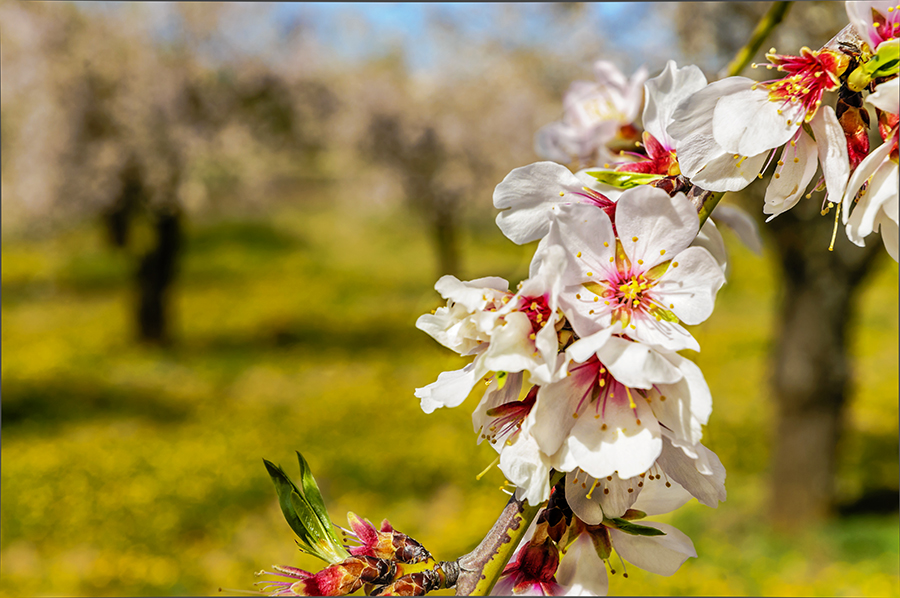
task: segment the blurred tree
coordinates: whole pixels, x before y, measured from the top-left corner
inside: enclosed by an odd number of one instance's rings
[[[181,35],[167,41],[147,23],[141,6],[79,8],[71,4],[47,6],[6,3],[2,5],[4,20],[3,150],[14,157],[4,164],[4,206],[17,202],[26,216],[58,225],[100,215],[112,245],[136,253],[136,326],[139,339],[158,344],[170,340],[168,299],[182,249],[185,214],[202,208],[211,195],[218,210],[231,198],[240,204],[263,200],[280,179],[319,168],[318,159],[325,149],[326,125],[337,100],[324,84],[310,77],[289,77],[256,60],[232,56],[226,67],[203,59],[205,45],[223,51],[210,26],[232,9],[222,5],[174,5]],[[135,223],[151,232],[147,235],[131,235]]]
[[[440,170],[447,159],[445,148],[433,127],[427,125],[415,137],[404,133],[399,115],[375,114],[370,123],[368,133],[363,140],[362,151],[372,159],[397,170],[402,179],[407,200],[428,222],[438,258],[438,277],[446,274],[459,275],[460,265],[457,228],[459,217],[460,193],[443,187],[438,177]]]
[[[851,245],[839,230],[833,253],[827,250],[834,223],[833,217],[821,217],[819,202],[811,198],[766,224],[761,210],[767,179],[737,194],[740,202],[759,220],[762,233],[773,241],[781,273],[781,288],[776,329],[777,342],[772,359],[772,392],[777,405],[778,419],[771,461],[771,514],[774,525],[792,527],[832,515],[836,508],[837,445],[840,439],[851,378],[847,338],[860,288],[884,248],[874,239],[863,249]],[[745,43],[759,18],[768,10],[770,3],[679,3],[674,9],[682,52],[709,73],[726,64]],[[764,51],[773,45],[786,53],[798,53],[801,46],[820,47],[848,23],[843,3],[833,2],[797,2],[755,60],[765,64]]]

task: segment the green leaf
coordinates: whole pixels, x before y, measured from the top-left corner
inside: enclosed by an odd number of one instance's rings
[[[645,518],[647,516],[645,512],[635,509],[627,509],[625,513],[623,514],[622,519],[629,521]]]
[[[265,465],[275,487],[281,509],[286,520],[293,531],[297,534],[305,548],[309,549],[310,553],[316,553],[310,542],[311,536],[304,522],[297,513],[290,495],[300,492],[282,469],[267,460],[263,459]]]
[[[604,520],[603,524],[614,528],[631,535],[644,536],[655,536],[666,535],[665,532],[655,528],[632,523],[621,518],[610,519]]]
[[[306,460],[299,451],[295,451],[297,455],[300,467],[301,475],[301,484],[303,491],[304,498],[323,526],[330,529],[332,526],[323,498],[309,466]]]
[[[663,178],[663,175],[655,174],[627,172],[611,171],[591,171],[586,173],[602,183],[618,188],[627,189],[650,183]]]

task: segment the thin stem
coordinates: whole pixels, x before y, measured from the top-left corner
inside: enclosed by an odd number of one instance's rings
[[[545,503],[533,506],[524,501],[519,501],[513,496],[504,508],[494,525],[481,542],[473,551],[459,558],[460,573],[456,585],[456,595],[489,595],[530,525]],[[559,472],[553,472],[550,481],[551,488],[566,474]]]
[[[753,57],[774,29],[781,23],[791,4],[789,1],[778,1],[773,3],[771,7],[758,23],[746,45],[739,51],[735,57],[720,74],[721,77],[738,75],[749,64]]]

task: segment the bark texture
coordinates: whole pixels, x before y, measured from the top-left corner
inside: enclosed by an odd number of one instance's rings
[[[839,229],[833,252],[827,250],[834,224],[833,211],[825,217],[818,215],[815,203],[807,201],[766,225],[774,236],[782,277],[776,346],[771,369],[771,385],[778,412],[778,422],[771,464],[771,512],[776,526],[791,528],[832,515],[835,508],[836,449],[843,427],[843,417],[852,376],[848,353],[848,331],[853,320],[860,287],[875,262],[885,252],[878,236],[869,237],[865,249],[853,246]]]

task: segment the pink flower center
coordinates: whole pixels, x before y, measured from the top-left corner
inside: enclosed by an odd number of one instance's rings
[[[534,297],[522,296],[519,300],[519,304],[518,311],[527,315],[531,323],[533,332],[536,335],[546,324],[552,315],[552,311],[548,304],[545,296],[538,296]]]
[[[840,87],[840,76],[848,67],[848,57],[828,50],[813,51],[804,46],[801,50],[801,56],[781,55],[771,53],[766,56],[778,70],[790,73],[786,77],[773,81],[762,83],[769,91],[770,101],[782,102],[783,108],[793,103],[802,106],[806,122],[812,118],[820,104],[823,93]]]

